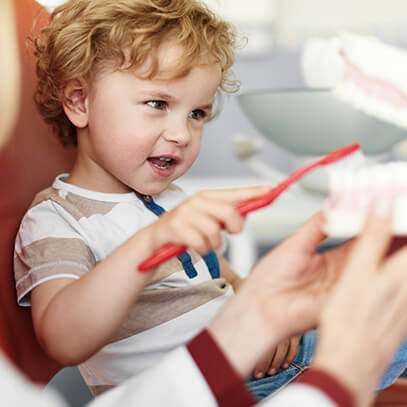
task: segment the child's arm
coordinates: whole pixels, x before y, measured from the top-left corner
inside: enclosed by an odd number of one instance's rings
[[[148,253],[154,251],[154,227],[148,227],[137,233],[125,243],[78,280],[60,278],[49,281],[40,285],[33,289],[31,296],[33,322],[37,337],[47,352],[55,359],[65,365],[72,365],[77,364],[85,360],[102,347],[117,330],[132,306],[137,296],[151,280],[152,273],[137,273],[137,266],[144,258],[143,252]]]
[[[240,285],[244,280],[243,278],[239,276],[239,274],[234,271],[231,266],[226,259],[222,256],[218,256],[219,265],[220,269],[220,273],[221,277],[225,279],[232,287],[235,293],[238,290]]]
[[[87,359],[107,343],[126,318],[138,295],[152,278],[152,273],[137,273],[137,265],[161,246],[169,242],[184,244],[202,254],[219,247],[222,243],[220,222],[224,224],[228,233],[238,233],[243,225],[244,219],[234,208],[240,201],[264,193],[269,189],[256,187],[231,190],[202,192],[190,198],[173,210],[161,216],[159,220],[135,234],[127,241],[78,280],[63,278],[55,279],[41,284],[33,289],[31,298],[34,327],[40,342],[52,357],[63,364],[77,364]]]

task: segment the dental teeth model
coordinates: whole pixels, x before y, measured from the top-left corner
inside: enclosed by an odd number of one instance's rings
[[[347,169],[340,169],[330,172],[330,178],[329,195],[325,202],[324,207],[325,222],[324,229],[329,237],[340,238],[347,238],[355,236],[362,230],[364,223],[373,201],[380,199],[387,199],[393,203],[393,223],[392,227],[394,235],[407,235],[407,162],[394,162],[385,164],[379,164],[355,170]]]
[[[403,49],[388,45],[373,37],[345,33],[340,36],[342,44],[340,53],[344,61],[343,76],[333,89],[333,94],[340,99],[363,111],[367,114],[407,129],[407,52]]]

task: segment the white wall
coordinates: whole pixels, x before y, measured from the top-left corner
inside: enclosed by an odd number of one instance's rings
[[[406,33],[407,1],[403,0],[277,0],[276,25],[278,34],[287,40],[300,38],[305,35],[335,34],[338,30],[351,29],[364,33],[383,35],[397,37]]]

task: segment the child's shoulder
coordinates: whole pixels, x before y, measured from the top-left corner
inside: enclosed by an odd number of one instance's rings
[[[29,210],[38,205],[46,201],[51,200],[57,196],[58,194],[57,190],[56,190],[51,186],[49,186],[36,194],[28,209]]]
[[[39,215],[40,217],[47,216],[66,216],[62,214],[67,214],[76,218],[82,216],[80,207],[81,200],[77,199],[79,203],[74,199],[75,197],[62,187],[55,185],[58,180],[58,176],[53,184],[37,193],[28,208],[27,207],[26,215],[30,215],[30,219],[34,216]]]
[[[75,217],[88,217],[97,214],[105,214],[121,202],[120,198],[114,199],[105,198],[110,194],[99,193],[95,191],[87,190],[74,185],[66,183],[67,174],[62,174],[57,176],[52,185],[36,194],[28,210],[28,212],[39,205],[48,206],[54,209],[58,208],[58,213],[62,210],[69,213]]]

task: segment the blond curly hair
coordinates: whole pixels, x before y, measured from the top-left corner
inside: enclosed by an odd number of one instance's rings
[[[64,145],[77,145],[76,128],[65,115],[62,105],[64,101],[63,87],[69,80],[78,79],[90,80],[106,62],[114,64],[114,69],[135,70],[151,59],[150,69],[145,76],[149,80],[159,72],[157,53],[159,46],[170,39],[184,48],[183,56],[172,73],[172,78],[177,78],[187,74],[203,55],[209,56],[214,62],[220,64],[222,71],[221,82],[218,89],[231,94],[238,90],[239,82],[233,79],[231,68],[238,43],[237,33],[231,24],[219,18],[199,0],[68,0],[65,4],[55,9],[50,18],[50,22],[33,40],[37,60],[36,67],[38,82],[34,99],[45,121],[51,125]]]

